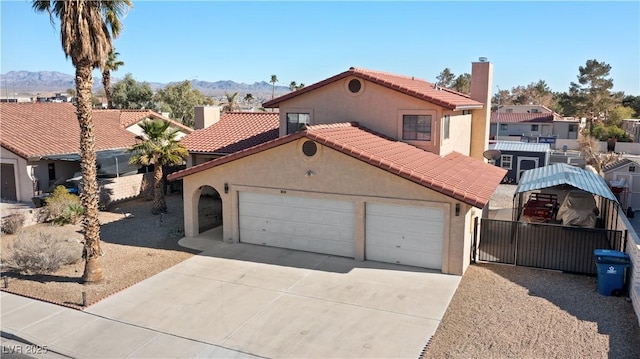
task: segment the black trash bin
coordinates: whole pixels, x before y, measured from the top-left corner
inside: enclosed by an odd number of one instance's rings
[[[598,275],[598,292],[603,295],[608,296],[614,295],[617,296],[624,293],[625,283],[625,274],[626,270],[630,265],[630,257],[625,253],[620,251],[604,249],[596,249],[594,252],[595,259]]]

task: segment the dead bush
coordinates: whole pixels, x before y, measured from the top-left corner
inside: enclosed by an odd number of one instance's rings
[[[69,241],[54,237],[50,234],[42,233],[37,234],[39,235],[31,236],[24,235],[17,238],[13,245],[13,252],[8,261],[8,264],[22,273],[29,274],[43,274],[55,272],[63,265],[78,263],[82,258],[82,245],[76,241]]]
[[[41,220],[45,222],[54,222],[55,224],[62,225],[70,223],[76,224],[83,214],[83,208],[81,205],[79,197],[68,192],[68,190],[63,186],[57,186],[54,190],[51,196],[46,199],[46,205],[41,212]]]
[[[20,213],[14,213],[2,219],[1,227],[1,231],[6,234],[14,234],[18,231],[23,227],[25,222],[25,218],[24,214]]]

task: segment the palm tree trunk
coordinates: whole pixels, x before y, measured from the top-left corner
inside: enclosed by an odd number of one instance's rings
[[[163,170],[162,166],[156,163],[154,166],[154,200],[152,212],[154,214],[158,214],[166,212],[167,208],[164,194],[163,177]]]
[[[113,109],[113,103],[111,90],[110,85],[110,72],[109,70],[105,70],[102,74],[102,81],[105,93],[106,98],[107,96],[108,109]]]
[[[80,145],[82,182],[83,186],[81,197],[81,202],[84,209],[83,227],[84,231],[84,245],[83,254],[85,261],[85,267],[82,279],[84,283],[93,283],[100,282],[103,278],[102,269],[100,263],[101,250],[100,245],[100,226],[98,218],[98,208],[99,192],[97,181],[95,138],[94,128],[92,118],[92,64],[88,61],[79,61],[76,65],[76,76],[75,80],[77,93],[77,115],[80,128]]]

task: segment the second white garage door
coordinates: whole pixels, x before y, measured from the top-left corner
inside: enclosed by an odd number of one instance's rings
[[[239,192],[239,225],[241,242],[307,251],[341,256],[354,257],[354,202],[311,198],[295,196]]]
[[[443,209],[368,203],[366,207],[366,242],[365,247],[366,259],[436,269],[442,269],[442,256],[444,233],[444,213]]]

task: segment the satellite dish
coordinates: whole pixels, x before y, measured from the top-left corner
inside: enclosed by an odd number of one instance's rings
[[[490,149],[483,152],[483,157],[487,159],[488,160],[494,161],[500,158],[501,154],[501,151],[493,149]]]

